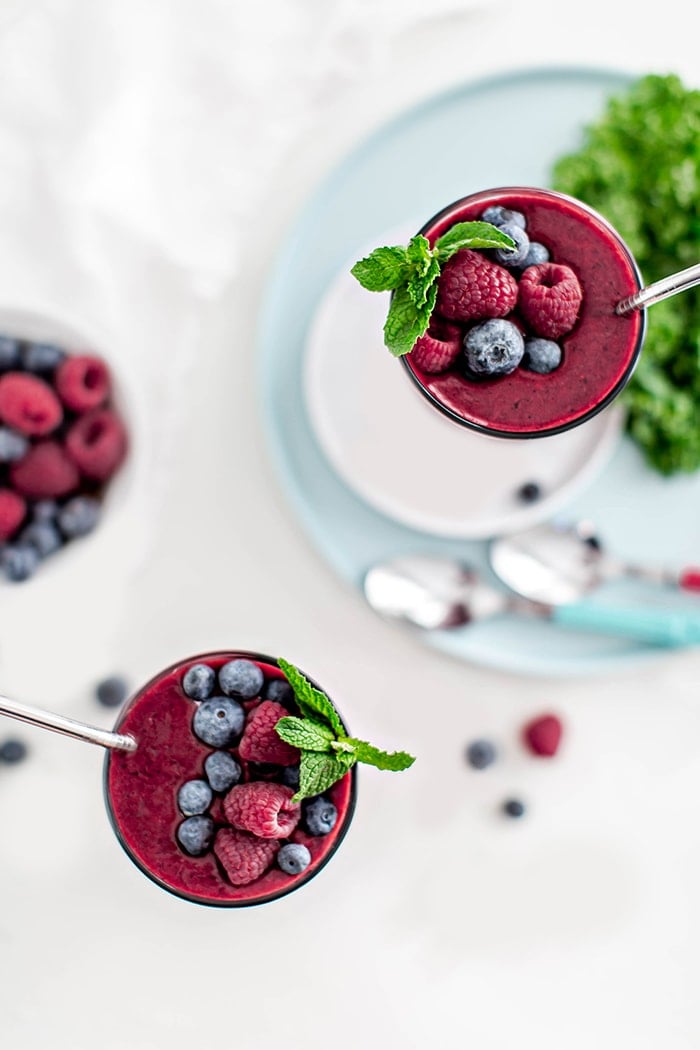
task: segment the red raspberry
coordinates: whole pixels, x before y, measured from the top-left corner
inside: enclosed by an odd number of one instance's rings
[[[80,417],[69,430],[66,439],[66,451],[85,477],[99,481],[106,481],[115,471],[123,460],[126,452],[126,432],[118,416],[109,409],[95,409]]]
[[[81,413],[101,406],[106,400],[110,392],[111,383],[109,370],[104,362],[97,357],[76,355],[66,358],[59,367],[55,376],[55,387],[62,401],[69,409]]]
[[[280,719],[289,713],[282,705],[272,701],[263,701],[252,712],[248,719],[239,747],[239,754],[244,760],[285,765],[295,765],[300,759],[300,751],[281,739],[275,730],[275,726]]]
[[[0,541],[6,541],[14,535],[24,520],[26,513],[26,502],[20,495],[9,489],[0,489]]]
[[[563,729],[561,720],[556,715],[548,714],[533,719],[525,725],[522,732],[523,741],[525,745],[533,754],[544,757],[551,757],[556,754],[561,740]]]
[[[54,441],[46,440],[34,444],[21,460],[12,465],[10,469],[10,479],[13,486],[22,495],[35,500],[65,496],[77,490],[80,479],[79,472],[61,445]]]
[[[214,852],[225,870],[231,883],[236,886],[246,885],[260,877],[270,865],[277,851],[279,844],[276,839],[263,839],[242,831],[226,827],[219,830],[215,838]]]
[[[432,374],[437,374],[445,371],[453,365],[462,350],[462,336],[460,328],[455,325],[431,321],[428,329],[415,343],[410,353],[410,359],[421,372]]]
[[[0,378],[0,418],[9,426],[23,434],[31,436],[44,436],[54,430],[62,421],[63,413],[61,405],[54,392],[48,384],[36,376],[11,371]]]
[[[566,265],[547,262],[525,268],[519,283],[518,304],[520,313],[527,324],[537,335],[555,340],[572,329],[577,319],[582,299],[582,291],[576,274]]]
[[[286,838],[294,831],[300,819],[301,813],[300,805],[291,801],[294,791],[289,787],[272,782],[257,781],[234,786],[229,792],[224,801],[224,811],[227,821],[236,828],[248,831],[262,838]]]
[[[457,252],[444,266],[438,280],[437,311],[443,317],[456,321],[467,321],[506,316],[514,308],[518,294],[518,285],[514,277],[503,267],[491,261],[483,255],[470,249],[464,249]]]

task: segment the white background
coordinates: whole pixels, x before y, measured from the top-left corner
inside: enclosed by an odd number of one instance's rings
[[[0,773],[0,1023],[3,1046],[17,1050],[108,1050],[232,1046],[243,1050],[387,1047],[690,1050],[700,1043],[697,973],[700,966],[700,716],[697,653],[680,654],[603,680],[545,681],[498,675],[442,658],[377,619],[321,562],[289,510],[267,456],[255,389],[256,311],[277,240],[318,181],[368,129],[436,90],[495,70],[568,63],[680,74],[696,83],[697,13],[671,0],[652,24],[635,3],[440,3],[427,12],[407,3],[280,0],[253,9],[241,3],[65,1],[8,5],[0,22],[0,291],[2,306],[47,311],[107,346],[128,387],[142,373],[150,423],[138,472],[119,510],[127,552],[112,528],[21,591],[1,589],[0,672],[4,691],[109,725],[89,694],[97,677],[121,669],[135,685],[172,660],[205,649],[245,646],[286,656],[312,672],[338,700],[360,735],[420,756],[410,774],[361,773],[359,807],[351,833],[330,867],[306,889],[268,908],[225,913],[190,906],[157,890],[130,865],[111,836],[101,801],[101,754],[78,743],[24,729],[33,759]],[[521,721],[544,707],[562,712],[569,732],[558,760],[538,763],[523,756],[516,739]],[[464,768],[461,746],[474,735],[492,734],[502,745],[502,763],[481,777]],[[517,826],[497,818],[498,803],[511,791],[528,799],[531,815]],[[542,113],[527,115],[536,137]]]

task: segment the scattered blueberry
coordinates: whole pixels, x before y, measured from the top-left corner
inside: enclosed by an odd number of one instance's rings
[[[50,522],[33,521],[21,532],[20,542],[34,547],[40,557],[45,558],[59,549],[63,543],[63,538],[55,525]]]
[[[20,345],[17,339],[5,336],[0,336],[0,371],[7,371],[15,368],[19,365],[20,349]]]
[[[498,227],[502,227],[505,224],[512,224],[517,226],[522,229],[526,229],[526,220],[524,215],[520,212],[506,208],[501,205],[492,205],[485,210],[481,217],[482,220]]]
[[[586,545],[594,551],[599,552],[602,550],[602,543],[598,536],[592,534],[586,536],[583,541]]]
[[[525,814],[526,808],[523,802],[517,799],[508,799],[503,803],[502,808],[504,814],[512,818],[520,818]]]
[[[520,266],[523,270],[532,265],[537,265],[546,262],[550,260],[550,252],[544,245],[538,242],[531,241],[528,252]]]
[[[479,376],[497,376],[511,374],[522,360],[524,349],[524,340],[518,328],[509,321],[499,318],[488,320],[473,327],[464,338],[464,348],[468,366],[472,373]]]
[[[239,696],[246,699],[250,699],[259,695],[263,687],[264,677],[262,670],[252,661],[245,659],[235,659],[224,665],[219,671],[219,684],[223,692],[229,696]]]
[[[26,758],[28,751],[27,747],[21,740],[15,739],[7,739],[0,746],[0,762],[8,764],[14,764],[19,762]]]
[[[481,770],[485,769],[493,763],[497,756],[496,748],[489,740],[483,739],[479,739],[474,741],[468,745],[466,753],[467,759],[469,763],[474,769]]]
[[[203,742],[213,747],[218,748],[229,746],[242,731],[245,721],[245,713],[243,708],[238,702],[227,697],[215,696],[200,703],[195,710],[192,726],[195,735]]]
[[[101,705],[111,708],[121,706],[127,698],[129,690],[128,685],[125,679],[117,674],[106,678],[98,683],[95,690],[95,694],[98,701]]]
[[[542,487],[536,482],[530,481],[521,485],[518,489],[516,495],[520,502],[527,503],[532,503],[538,501],[542,496]]]
[[[52,523],[56,520],[59,508],[57,503],[53,500],[49,499],[44,499],[36,502],[32,508],[32,516],[34,521],[43,523],[47,522]]]
[[[314,836],[324,835],[330,832],[335,825],[337,818],[337,809],[331,801],[323,796],[316,796],[303,804],[304,824],[308,833]]]
[[[307,847],[299,843],[287,843],[280,848],[277,854],[276,858],[278,866],[286,873],[292,875],[300,874],[307,868],[311,860],[311,854]]]
[[[191,666],[183,677],[182,686],[186,695],[196,701],[206,700],[213,694],[216,682],[216,674],[212,667],[202,663]]]
[[[8,580],[14,582],[24,581],[33,575],[39,563],[39,555],[35,548],[28,544],[20,543],[6,546],[0,551],[0,567]]]
[[[196,779],[186,782],[178,789],[177,802],[180,811],[186,816],[192,816],[205,813],[211,804],[213,797],[212,790],[209,784],[203,779]]]
[[[515,243],[515,248],[497,248],[493,250],[494,259],[503,266],[518,267],[522,265],[528,253],[530,246],[530,241],[528,235],[522,227],[512,222],[500,225],[500,231],[510,237]]]
[[[23,346],[20,352],[21,364],[27,371],[42,373],[53,372],[66,357],[65,352],[55,345],[30,342]]]
[[[530,370],[539,374],[547,374],[553,371],[560,365],[562,357],[562,350],[558,343],[544,338],[534,337],[525,339],[524,353],[522,361],[523,366]]]
[[[214,834],[214,824],[211,818],[203,815],[196,815],[186,818],[179,826],[176,833],[178,841],[184,850],[191,856],[200,856],[207,852],[212,842]]]
[[[269,700],[286,705],[294,702],[294,694],[289,682],[281,678],[271,678],[265,682],[262,694],[263,699]]]
[[[84,536],[91,532],[98,523],[100,515],[100,504],[96,499],[86,496],[76,496],[68,501],[58,512],[58,523],[63,534],[68,538],[75,538]]]
[[[0,463],[6,463],[15,462],[23,457],[29,447],[29,442],[27,438],[20,434],[6,427],[0,427]]]
[[[298,790],[300,782],[300,771],[299,766],[296,765],[292,766],[286,766],[282,768],[281,777],[281,783],[295,790]]]
[[[239,782],[242,774],[241,766],[230,754],[224,751],[214,751],[205,758],[204,766],[206,777],[212,789],[217,792],[224,793]]]

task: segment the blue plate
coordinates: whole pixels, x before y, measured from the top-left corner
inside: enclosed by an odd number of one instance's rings
[[[367,568],[377,561],[413,551],[453,554],[488,572],[485,543],[448,540],[412,530],[368,506],[338,478],[317,443],[307,417],[302,390],[302,366],[308,331],[319,303],[346,262],[383,230],[400,226],[417,215],[429,217],[450,201],[485,187],[512,184],[548,186],[554,159],[579,145],[582,127],[599,115],[607,97],[630,84],[628,74],[589,69],[546,69],[513,73],[469,83],[415,107],[378,130],[347,157],[316,190],[289,233],[275,262],[264,299],[260,327],[260,377],[265,425],[282,485],[316,548],[342,578],[359,587]],[[567,513],[594,520],[609,549],[622,556],[674,566],[700,560],[700,477],[664,479],[647,470],[635,448],[625,439],[602,475],[567,508]],[[427,645],[472,662],[516,673],[565,676],[607,671],[669,653],[623,640],[568,631],[546,623],[501,617],[458,631],[416,635]],[[631,595],[629,584],[607,584],[600,594],[603,601],[643,600],[677,606],[697,599],[639,586]],[[493,144],[478,150],[474,143]]]

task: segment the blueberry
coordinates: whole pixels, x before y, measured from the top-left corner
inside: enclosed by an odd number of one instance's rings
[[[502,227],[505,224],[512,224],[517,226],[522,229],[526,229],[526,220],[524,215],[520,212],[506,208],[501,205],[494,205],[487,208],[481,216],[482,220],[498,227]]]
[[[33,521],[23,530],[20,536],[20,542],[32,546],[41,558],[45,558],[59,549],[63,543],[63,538],[56,527],[50,522]]]
[[[33,575],[39,563],[39,555],[34,547],[29,544],[6,545],[0,552],[0,567],[9,581],[16,582],[24,581]]]
[[[230,754],[224,751],[214,751],[205,758],[204,766],[206,777],[212,789],[217,792],[224,793],[239,782],[242,774],[241,766]]]
[[[562,357],[562,351],[560,346],[552,340],[536,337],[525,339],[522,363],[524,367],[531,371],[544,375],[553,371],[560,365]]]
[[[538,242],[531,241],[527,254],[519,268],[524,269],[532,265],[537,265],[549,261],[550,257],[548,249],[542,244]]]
[[[517,799],[507,799],[502,805],[502,810],[505,815],[512,818],[520,818],[525,814],[526,808],[523,802]]]
[[[20,352],[20,346],[19,341],[13,338],[5,336],[0,336],[0,371],[7,371],[17,368],[19,364]]]
[[[262,670],[252,661],[244,659],[235,659],[224,665],[219,671],[219,683],[222,690],[227,696],[238,696],[248,699],[259,696],[264,683],[264,676]]]
[[[26,437],[6,427],[0,427],[0,463],[6,463],[15,462],[23,457],[29,447],[29,442]]]
[[[286,706],[294,704],[294,694],[291,686],[285,679],[279,678],[273,678],[266,681],[262,693],[264,699],[276,702]]]
[[[522,360],[524,349],[524,340],[518,328],[509,321],[499,318],[494,318],[481,323],[472,328],[464,338],[464,349],[468,366],[471,372],[478,376],[497,376],[511,374]]]
[[[303,808],[304,824],[308,833],[314,836],[320,836],[329,833],[335,825],[337,818],[337,810],[334,804],[328,799],[321,795],[313,798],[304,804]]]
[[[300,770],[298,765],[297,765],[283,767],[281,773],[281,783],[295,790],[298,790],[300,781]]]
[[[592,550],[599,553],[602,549],[602,543],[598,536],[594,534],[589,534],[583,539],[583,543],[586,545]]]
[[[48,522],[53,523],[57,518],[59,507],[55,500],[48,499],[44,499],[36,502],[33,506],[31,511],[34,522]]]
[[[28,753],[27,746],[20,740],[11,738],[0,744],[0,762],[8,764],[15,764],[25,759]]]
[[[542,495],[542,491],[541,487],[537,482],[529,481],[521,485],[517,491],[516,495],[519,500],[524,503],[532,503],[538,501]]]
[[[500,231],[508,235],[515,243],[515,248],[497,248],[493,250],[493,258],[502,265],[512,267],[520,267],[527,256],[530,246],[530,242],[527,234],[520,226],[511,222],[500,225]]]
[[[192,725],[195,735],[203,742],[215,748],[228,747],[242,731],[245,721],[245,713],[243,707],[236,701],[226,697],[216,696],[200,703],[195,710]]]
[[[95,690],[95,694],[96,698],[101,705],[107,707],[117,707],[122,705],[128,696],[129,689],[126,681],[122,676],[114,675],[106,678],[98,683]]]
[[[216,674],[214,669],[205,664],[200,663],[190,667],[183,677],[182,686],[186,695],[196,701],[206,700],[213,694],[216,681]]]
[[[23,346],[20,353],[21,362],[26,371],[44,373],[53,372],[66,357],[66,352],[54,345],[50,344],[30,342]]]
[[[474,769],[481,770],[485,769],[495,761],[497,753],[495,747],[489,740],[483,739],[479,739],[474,741],[468,745],[466,753],[467,759],[469,763]]]
[[[250,760],[247,764],[250,779],[254,780],[273,779],[279,779],[281,776],[281,771],[282,767],[278,764],[263,762],[251,762]]]
[[[280,848],[277,854],[276,859],[278,866],[286,873],[292,875],[297,875],[304,871],[310,863],[311,859],[311,854],[307,847],[299,843],[287,843]]]
[[[195,779],[186,782],[179,788],[177,796],[177,803],[180,810],[185,816],[192,816],[205,813],[211,804],[213,797],[212,790],[209,784],[203,779]]]
[[[187,853],[192,856],[200,856],[207,852],[212,842],[214,835],[214,823],[210,817],[201,815],[187,817],[179,826],[176,833],[178,842]]]
[[[99,521],[100,513],[100,504],[96,499],[86,496],[76,496],[69,500],[58,512],[58,525],[66,538],[75,538],[85,536],[93,530]]]

